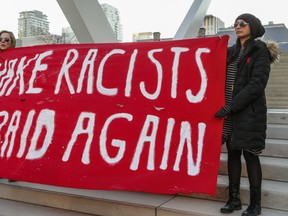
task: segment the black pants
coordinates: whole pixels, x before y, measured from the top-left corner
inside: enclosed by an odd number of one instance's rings
[[[261,164],[259,159],[259,155],[255,154],[252,152],[245,150],[235,150],[230,148],[229,142],[227,142],[228,158],[228,173],[229,183],[236,184],[240,184],[241,172],[242,171],[241,158],[242,152],[245,160],[248,176],[250,186],[259,187],[261,187],[262,179],[262,173]]]

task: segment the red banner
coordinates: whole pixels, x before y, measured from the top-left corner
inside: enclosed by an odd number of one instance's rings
[[[10,49],[0,53],[0,177],[18,180],[59,186],[90,189],[139,191],[168,194],[197,192],[215,195],[217,181],[221,144],[221,135],[223,120],[215,119],[214,114],[224,103],[224,90],[226,55],[228,36],[206,38],[156,42],[61,45],[50,45]]]

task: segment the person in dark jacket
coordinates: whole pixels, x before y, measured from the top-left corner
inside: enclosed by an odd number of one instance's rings
[[[265,147],[266,132],[267,124],[267,110],[265,93],[265,89],[268,81],[270,70],[270,65],[276,60],[279,53],[276,45],[276,55],[273,56],[268,48],[267,43],[258,39],[264,35],[265,30],[259,19],[253,15],[245,13],[238,16],[235,21],[234,27],[237,38],[236,44],[228,48],[226,74],[225,99],[225,105],[214,115],[219,118],[224,118],[224,124],[222,138],[222,142],[226,144],[228,152],[228,166],[229,192],[229,199],[224,207],[219,210],[223,213],[232,213],[233,211],[242,209],[242,204],[240,198],[241,158],[242,152],[245,159],[250,187],[250,203],[248,207],[242,214],[242,216],[252,216],[261,214],[261,194],[262,172],[259,157]]]

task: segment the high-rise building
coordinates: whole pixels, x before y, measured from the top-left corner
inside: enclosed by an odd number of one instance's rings
[[[41,12],[41,11],[34,10],[32,11],[24,11],[20,12],[20,16],[18,20],[18,38],[28,37],[41,35],[45,35],[49,34],[49,23],[46,15]]]
[[[105,14],[110,25],[115,34],[118,41],[122,41],[123,39],[122,24],[121,26],[119,10],[116,8],[106,3],[103,4],[101,4],[102,9]]]

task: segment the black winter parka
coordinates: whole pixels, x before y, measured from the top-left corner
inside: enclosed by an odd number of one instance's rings
[[[233,89],[233,95],[230,105],[232,112],[232,124],[231,147],[234,149],[264,149],[265,147],[266,132],[267,126],[267,109],[265,91],[269,76],[270,70],[270,55],[265,43],[263,41],[251,39],[245,43],[244,48],[245,46],[244,52],[239,61],[237,67],[237,73]],[[240,50],[239,40],[236,44],[228,48],[227,63],[236,58]]]

